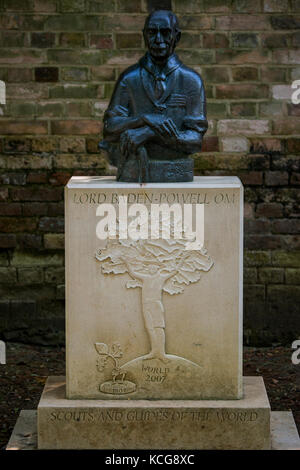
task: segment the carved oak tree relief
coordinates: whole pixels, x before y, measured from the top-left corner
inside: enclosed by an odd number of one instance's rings
[[[165,363],[175,359],[182,359],[187,362],[191,362],[177,356],[167,354],[165,350],[165,324],[163,298],[163,292],[173,295],[182,293],[189,284],[198,282],[203,272],[208,272],[214,264],[205,247],[199,250],[186,250],[188,239],[150,239],[144,240],[118,239],[108,239],[106,248],[99,250],[95,255],[97,260],[102,263],[102,274],[128,274],[132,278],[126,284],[126,288],[141,288],[142,310],[144,321],[150,344],[150,350],[148,354],[127,363],[124,367],[135,361],[157,359]]]

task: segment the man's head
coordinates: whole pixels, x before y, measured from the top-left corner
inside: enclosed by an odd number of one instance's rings
[[[180,39],[181,33],[179,29],[178,20],[175,14],[170,11],[158,10],[150,14],[145,21],[144,31],[144,37],[146,45],[152,58],[157,61],[164,61],[172,54],[177,44]]]

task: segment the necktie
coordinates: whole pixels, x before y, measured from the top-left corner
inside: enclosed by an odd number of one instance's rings
[[[163,94],[166,88],[166,75],[164,74],[159,75],[155,76],[155,96],[157,100],[159,100]]]

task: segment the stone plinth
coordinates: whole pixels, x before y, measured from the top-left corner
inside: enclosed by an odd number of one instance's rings
[[[237,177],[195,177],[192,183],[151,184],[121,183],[106,177],[72,177],[66,188],[66,306],[67,398],[74,399],[128,400],[149,399],[161,400],[238,399],[242,398],[242,326],[243,188]],[[129,216],[134,204],[141,204],[150,216],[153,206],[177,204],[183,215],[186,205],[199,209],[199,221],[204,216],[204,247],[188,250],[184,239],[147,239],[134,242],[119,238],[119,197],[127,199]],[[117,239],[108,241],[98,238],[104,208],[103,204],[112,205],[117,215]]]
[[[279,411],[281,412],[271,412],[271,450],[300,450],[300,440],[293,416],[292,412]],[[6,449],[7,450],[37,450],[37,410],[22,410],[19,416]]]
[[[145,400],[70,400],[65,398],[65,377],[50,377],[47,382],[38,407],[38,448],[43,449],[270,449],[270,407],[262,377],[244,377],[244,397],[240,400],[159,400],[155,401]]]

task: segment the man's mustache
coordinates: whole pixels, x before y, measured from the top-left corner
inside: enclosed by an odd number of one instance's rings
[[[151,49],[164,49],[168,47],[168,44],[164,44],[166,43],[159,45],[155,45],[151,46]]]

